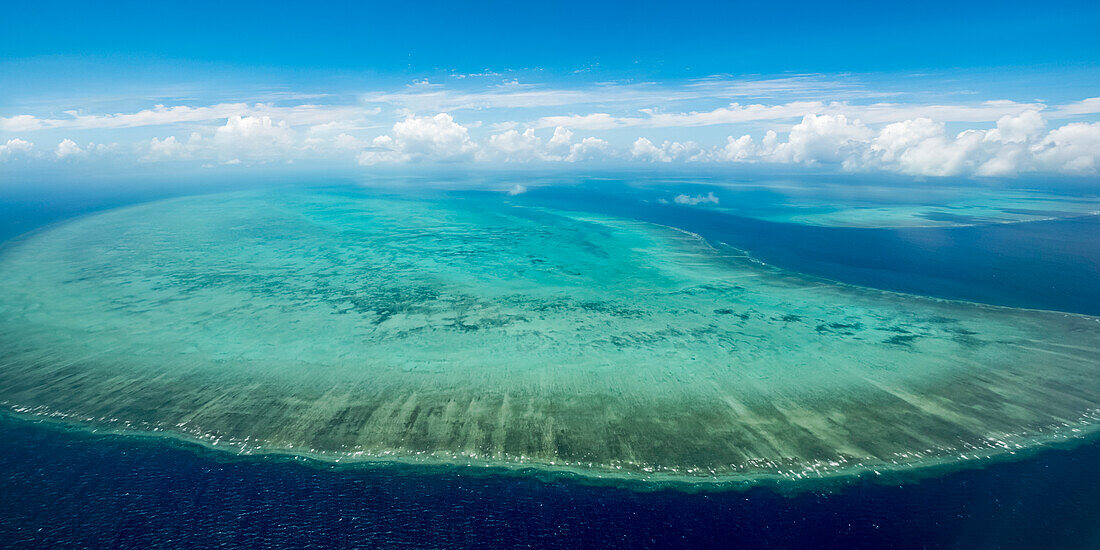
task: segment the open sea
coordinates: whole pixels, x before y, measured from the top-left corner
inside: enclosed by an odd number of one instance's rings
[[[511,476],[490,477],[403,467],[344,469],[256,458],[241,459],[191,446],[181,447],[161,440],[84,434],[5,418],[0,423],[0,539],[6,548],[135,548],[168,547],[225,548],[465,548],[510,547],[605,548],[609,547],[820,548],[1100,548],[1100,468],[1100,444],[1094,443],[1067,450],[1049,450],[1032,457],[903,484],[886,484],[864,478],[834,491],[785,495],[765,487],[746,491],[692,494],[670,490],[651,492]]]
[[[691,492],[590,484],[557,476],[479,474],[460,468],[397,466],[341,467],[285,458],[239,457],[165,439],[98,434],[0,415],[0,546],[7,548],[139,548],[162,547],[236,548],[464,547],[979,548],[1100,548],[1100,441],[1085,442],[962,470],[902,479],[864,476],[839,485],[802,491],[763,486],[741,491]],[[789,223],[718,208],[694,208],[653,200],[681,192],[674,184],[658,193],[603,180],[538,188],[513,198],[517,203],[614,215],[677,227],[746,251],[757,259],[790,270],[861,286],[1017,307],[1100,315],[1100,216],[1091,215],[1012,223],[938,225],[933,227],[847,227]],[[59,185],[16,187],[0,195],[0,241],[88,212],[212,189],[176,184],[158,187],[90,188]]]

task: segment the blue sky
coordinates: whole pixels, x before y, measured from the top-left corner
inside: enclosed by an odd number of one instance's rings
[[[0,9],[0,168],[10,174],[58,163],[91,165],[119,170],[242,169],[293,163],[364,169],[379,165],[414,166],[460,163],[483,165],[617,165],[706,163],[735,170],[792,167],[832,173],[885,171],[913,176],[1013,177],[1050,173],[1092,177],[1100,166],[1100,9],[1095,2],[899,3],[585,3],[449,2],[292,4],[288,3],[58,3],[6,2]]]

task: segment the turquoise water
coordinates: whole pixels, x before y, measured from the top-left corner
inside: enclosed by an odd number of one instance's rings
[[[715,248],[692,233],[613,216],[521,205],[499,197],[439,195],[432,198],[340,191],[284,191],[180,198],[108,211],[48,227],[8,244],[0,255],[0,401],[11,410],[91,427],[174,436],[241,453],[284,452],[343,462],[380,460],[529,467],[595,476],[694,481],[806,478],[967,462],[1092,433],[1100,406],[1100,324],[1095,317],[944,301],[841,285],[761,265],[735,249]]]
[[[722,209],[773,221],[821,226],[856,227],[951,227],[1003,223],[1016,223],[1100,214],[1100,197],[1058,194],[1049,192],[968,185],[942,188],[918,187],[905,196],[890,187],[853,189],[849,185],[838,184],[824,189],[818,186],[763,187],[783,197],[777,201],[782,207],[761,211],[735,203]],[[731,190],[733,197],[746,192],[745,188],[736,187]]]

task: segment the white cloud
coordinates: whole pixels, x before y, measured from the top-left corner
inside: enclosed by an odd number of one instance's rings
[[[633,144],[631,150],[631,155],[633,159],[654,162],[669,162],[672,160],[663,149],[654,145],[649,139],[640,136]]]
[[[751,136],[728,137],[725,146],[703,148],[691,142],[682,143],[666,141],[659,145],[644,137],[638,138],[631,147],[631,155],[635,160],[653,162],[764,162],[832,166],[847,171],[883,170],[918,176],[943,176],[970,175],[986,177],[1009,177],[1028,172],[1096,173],[1100,166],[1100,123],[1071,123],[1046,133],[1046,122],[1039,112],[1033,110],[1000,117],[993,129],[965,130],[949,137],[943,124],[924,117],[887,124],[877,131],[857,120],[851,120],[843,115],[808,115],[791,129],[784,142],[775,131],[768,131],[758,145]]]
[[[536,127],[561,126],[574,129],[605,130],[620,128],[681,128],[766,121],[782,121],[805,118],[810,115],[853,118],[872,124],[922,117],[951,122],[991,122],[1001,117],[1046,108],[1041,104],[1027,104],[1008,101],[992,101],[974,105],[915,105],[884,103],[865,105],[852,105],[845,102],[796,101],[783,104],[771,105],[756,104],[742,105],[737,103],[707,111],[698,111],[665,113],[650,109],[640,109],[644,116],[614,116],[608,113],[571,114],[541,117],[532,124]]]
[[[573,132],[563,127],[556,127],[547,145],[547,159],[552,160],[559,160],[569,162],[579,162],[597,160],[607,157],[609,153],[609,143],[605,140],[591,136],[582,138],[580,142],[573,143]]]
[[[507,190],[507,194],[511,196],[519,195],[524,193],[528,190],[526,186],[520,184],[516,184]]]
[[[651,162],[669,162],[680,161],[695,162],[711,160],[714,153],[692,141],[684,142],[664,141],[659,147],[646,138],[640,138],[634,142],[630,153],[634,159]]]
[[[293,104],[318,99],[294,94],[264,97],[265,102],[229,102],[206,105],[159,105],[130,112],[96,113],[52,107],[47,115],[12,113],[0,118],[0,132],[43,132],[41,141],[64,139],[51,151],[48,147],[36,158],[81,159],[106,151],[131,150],[142,161],[178,159],[213,165],[231,160],[271,162],[304,158],[357,159],[363,164],[439,161],[514,162],[572,162],[620,159],[657,163],[706,162],[803,164],[823,170],[887,171],[918,176],[970,175],[1002,178],[1029,172],[1095,173],[1098,169],[1097,117],[1100,113],[1100,97],[1057,105],[1000,100],[938,104],[915,92],[886,102],[874,96],[890,96],[863,87],[855,77],[829,78],[815,75],[754,80],[717,76],[681,83],[614,82],[565,88],[519,82],[510,75],[488,75],[476,85],[450,77],[446,84],[421,81],[393,92],[369,92],[352,103],[335,95],[323,96],[334,104]],[[126,149],[87,142],[123,129],[171,125],[169,131],[129,131],[125,134],[143,136]],[[415,116],[429,106],[478,110],[478,120],[459,124],[446,109],[433,116]],[[29,155],[22,139],[0,133],[0,158]],[[383,125],[369,121],[384,110],[391,118]]]
[[[618,118],[606,113],[595,113],[586,115],[572,115],[543,117],[534,122],[534,126],[539,128],[552,127],[563,127],[576,129],[603,130],[636,125],[630,122],[642,119],[624,118]]]
[[[1026,111],[1017,115],[1007,115],[999,119],[995,128],[988,130],[966,130],[953,137],[946,135],[944,124],[925,119],[909,120],[888,125],[881,130],[864,157],[864,168],[883,168],[914,175],[946,176],[970,173],[981,176],[1011,176],[1023,171],[1035,169],[1029,146],[1042,138],[1046,123],[1038,111]]]
[[[684,142],[665,141],[659,146],[655,145],[649,140],[645,138],[640,138],[634,142],[631,152],[633,158],[650,162],[663,162],[684,161],[693,162],[710,160],[711,152],[692,141]]]
[[[561,126],[555,128],[554,132],[548,143],[548,150],[551,154],[566,155],[571,148],[572,142],[573,132]]]
[[[1071,123],[1050,132],[1038,143],[1029,150],[1035,159],[1039,169],[1071,173],[1096,174],[1100,169],[1100,122],[1095,123]]]
[[[351,118],[341,118],[318,124],[313,124],[307,128],[307,134],[311,136],[331,136],[337,134],[345,134],[349,132],[355,132],[369,127],[363,119]],[[377,114],[380,110],[376,108],[363,111],[367,114],[373,115]]]
[[[780,161],[812,164],[820,162],[836,163],[847,160],[852,152],[870,139],[872,131],[859,120],[849,121],[845,115],[811,115],[804,116],[802,121],[791,129],[787,143],[779,144],[771,153],[772,157]]]
[[[1087,98],[1083,100],[1059,106],[1054,108],[1051,116],[1061,118],[1093,114],[1100,114],[1100,97],[1094,97],[1092,98]]]
[[[58,160],[82,158],[86,158],[93,154],[99,155],[119,150],[119,144],[116,143],[108,144],[89,142],[83,148],[71,139],[66,138],[62,140],[54,150],[54,156]]]
[[[579,142],[573,143],[573,132],[559,126],[547,142],[538,137],[534,128],[528,128],[522,133],[512,129],[491,136],[484,147],[477,153],[476,160],[485,161],[521,162],[542,161],[553,161],[576,162],[600,159],[606,155],[609,145],[607,141],[596,137],[585,137]]]
[[[649,104],[708,97],[714,94],[704,91],[664,88],[649,84],[630,84],[626,85],[601,85],[578,89],[523,86],[496,86],[479,90],[459,90],[445,89],[439,86],[432,87],[412,86],[402,91],[390,92],[369,92],[361,95],[362,101],[369,104],[380,104],[393,105],[412,110],[429,111],[453,111],[471,109],[530,109],[606,103]]]
[[[74,110],[66,111],[68,118],[41,118],[28,114],[21,114],[6,118],[0,116],[0,131],[10,132],[55,129],[115,129],[203,122],[232,118],[266,117],[282,120],[291,126],[306,125],[321,125],[334,122],[347,126],[363,121],[367,117],[379,113],[379,108],[368,108],[356,105],[319,105],[305,104],[285,107],[266,103],[223,103],[214,105],[194,107],[183,105],[170,107],[162,105],[130,113],[86,114]]]
[[[81,149],[77,143],[70,139],[66,138],[59,143],[55,150],[55,155],[57,159],[61,159],[84,156],[87,152],[85,150]]]
[[[669,127],[692,127],[766,120],[781,120],[801,116],[808,112],[818,112],[825,107],[821,102],[795,102],[790,104],[772,106],[758,105],[742,106],[734,102],[730,106],[702,112],[672,113],[663,113],[648,109],[641,110],[646,116],[638,117],[615,117],[606,113],[594,113],[586,115],[551,116],[541,118],[533,124],[537,127],[560,126],[578,129],[601,130],[630,127],[664,128]]]
[[[759,150],[753,141],[750,135],[747,134],[735,139],[732,135],[727,137],[727,144],[723,147],[715,152],[714,157],[715,160],[734,162],[740,162],[751,161],[759,154]]]
[[[1059,105],[999,100],[953,104],[886,102],[852,104],[866,99],[906,95],[895,92],[869,89],[855,76],[804,75],[774,78],[734,78],[727,75],[716,75],[684,83],[609,82],[572,87],[525,83],[493,74],[501,79],[473,84],[452,81],[447,85],[420,81],[399,89],[367,91],[341,101],[339,95],[287,93],[261,96],[266,102],[227,102],[204,105],[158,105],[129,112],[93,113],[63,105],[50,108],[47,112],[64,114],[13,113],[0,117],[0,132],[25,132],[55,129],[114,129],[172,125],[192,125],[239,117],[269,117],[311,134],[349,133],[369,127],[366,121],[383,112],[453,112],[464,108],[485,111],[539,110],[527,126],[538,129],[560,126],[573,129],[604,130],[619,128],[681,128],[766,121],[788,124],[809,115],[844,115],[871,125],[923,118],[944,122],[992,122],[1001,117],[1033,110],[1042,112],[1048,120],[1100,113],[1100,97]],[[289,104],[293,101],[312,101],[322,96],[333,102]]]
[[[34,147],[33,143],[19,138],[11,138],[5,143],[0,145],[0,161],[11,159],[30,153]]]
[[[942,176],[958,174],[971,151],[978,143],[977,136],[961,135],[959,139],[953,140],[947,137],[943,124],[924,118],[917,118],[888,125],[879,132],[864,155],[864,166],[878,166],[911,175]]]
[[[871,144],[870,151],[885,162],[898,162],[902,154],[926,140],[945,137],[944,125],[927,118],[919,118],[886,125],[874,139]]]
[[[163,139],[153,137],[150,141],[147,154],[142,159],[153,161],[175,159],[190,158],[193,148],[188,145],[177,140],[176,136],[170,136]]]
[[[498,159],[507,162],[529,162],[535,160],[547,160],[551,158],[541,139],[535,135],[534,129],[528,128],[522,133],[512,129],[491,136],[485,148],[479,156],[479,160]]]
[[[1022,103],[1004,100],[996,100],[972,104],[959,104],[953,105],[880,103],[863,106],[849,104],[841,102],[829,104],[822,114],[841,114],[858,118],[867,124],[879,124],[919,118],[927,118],[943,122],[992,122],[1006,115],[1018,115],[1030,110],[1044,110],[1046,106],[1040,103]]]
[[[372,143],[372,148],[361,153],[358,158],[360,164],[366,164],[429,160],[434,161],[445,161],[464,160],[470,158],[478,146],[470,139],[467,128],[455,122],[449,113],[441,113],[431,117],[410,117],[394,125],[391,134],[377,137]]]
[[[216,146],[247,150],[260,153],[269,152],[291,147],[294,143],[295,139],[289,126],[285,121],[274,122],[269,116],[243,116],[236,115],[228,118],[226,124],[216,130],[213,138]]]
[[[24,115],[16,115],[8,118],[0,117],[0,131],[9,132],[18,132],[39,130],[45,127],[42,121],[32,115],[22,114]]]
[[[699,195],[691,196],[684,194],[677,195],[674,199],[675,204],[690,205],[695,205],[708,203],[717,204],[719,203],[719,198],[712,192],[710,192],[706,195]]]
[[[974,171],[975,175],[989,177],[1010,176],[1014,176],[1019,173],[1022,164],[1027,161],[1025,151],[1017,147],[1008,147],[999,149],[991,158],[986,159]]]
[[[609,146],[608,142],[602,139],[590,136],[583,138],[580,142],[570,145],[569,152],[563,159],[568,162],[578,162],[592,160],[597,160],[608,155],[608,150]]]
[[[943,123],[921,118],[892,123],[875,132],[858,121],[850,122],[841,116],[808,116],[791,130],[787,142],[778,142],[774,133],[764,139],[776,142],[756,150],[761,160],[806,164],[827,163],[836,164],[847,170],[887,170],[911,175],[932,176],[972,175],[991,177],[1004,177],[1026,172],[1096,173],[1100,150],[1100,123],[1071,123],[1044,134],[1046,122],[1038,111],[1027,111],[1001,117],[994,128],[986,130],[965,130],[952,137],[947,134]],[[744,136],[735,141],[730,137],[726,149],[715,150],[715,160],[741,160],[753,158],[751,153],[732,157],[725,151],[739,140],[744,140],[745,148],[734,147],[735,152],[745,151],[751,142]]]
[[[1028,172],[1096,173],[1100,166],[1100,123],[1075,122],[1047,131],[1047,121],[1037,109],[999,117],[992,129],[969,129],[950,136],[943,121],[920,117],[873,127],[843,114],[808,114],[783,134],[769,129],[758,142],[750,135],[728,136],[724,145],[705,146],[695,142],[665,140],[657,144],[648,137],[638,137],[626,152],[628,158],[643,162],[737,162],[801,164],[848,171],[882,170],[917,176],[956,176],[1009,177]],[[447,112],[430,117],[411,116],[394,124],[390,132],[368,141],[345,132],[332,135],[338,124],[297,133],[288,123],[265,116],[230,116],[223,125],[192,133],[187,141],[174,136],[152,138],[139,148],[143,160],[193,159],[219,162],[277,158],[288,162],[301,155],[326,156],[357,153],[360,164],[469,160],[483,162],[572,162],[601,160],[623,155],[604,139],[591,135],[577,141],[573,131],[559,125],[549,137],[534,128],[511,128],[489,136],[480,145],[471,138],[469,128],[458,123]],[[88,158],[89,154],[117,150],[117,145],[81,144],[67,137],[54,149],[54,159]],[[29,152],[31,144],[16,137],[0,147],[0,159]]]
[[[1045,130],[1046,122],[1037,110],[1029,110],[1015,116],[1011,115],[1006,115],[998,119],[996,128],[988,132],[984,138],[988,141],[995,141],[1005,143],[1022,143],[1036,138]]]
[[[285,121],[275,121],[267,116],[235,116],[228,117],[225,124],[212,129],[207,128],[207,135],[194,131],[186,142],[174,136],[159,138],[155,137],[150,140],[141,159],[147,161],[200,158],[205,159],[232,159],[247,158],[264,159],[288,157],[301,151],[310,145],[305,141],[299,141],[298,136]]]

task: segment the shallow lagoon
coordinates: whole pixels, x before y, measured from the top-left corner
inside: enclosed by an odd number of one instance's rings
[[[177,199],[115,210],[51,227],[8,245],[0,257],[1,401],[14,410],[121,429],[171,433],[240,451],[283,451],[342,461],[375,459],[536,466],[598,475],[697,480],[816,476],[974,459],[1092,432],[1100,401],[1100,322],[1091,317],[948,302],[839,285],[769,268],[733,250],[717,250],[690,233],[613,217],[513,205],[497,197],[424,199],[336,192],[218,195]]]

